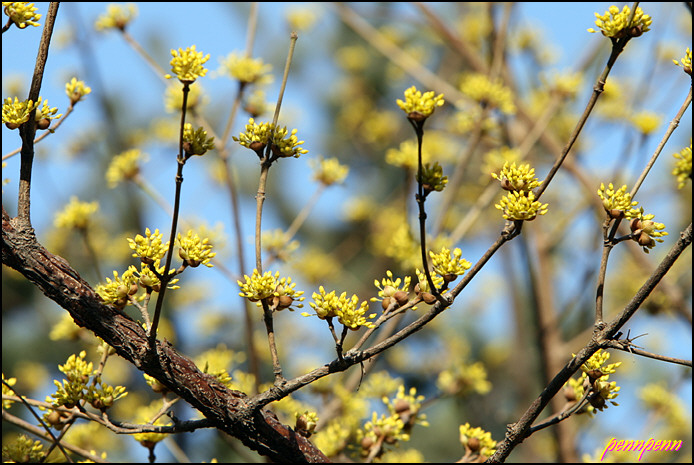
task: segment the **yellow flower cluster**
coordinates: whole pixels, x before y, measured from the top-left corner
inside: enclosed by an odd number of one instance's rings
[[[632,23],[627,23],[631,14],[631,8],[625,4],[621,12],[617,6],[613,5],[602,15],[595,13],[596,19],[595,24],[600,30],[604,36],[616,39],[619,39],[628,36],[637,37],[649,30],[649,26],[653,23],[650,16],[645,14],[641,8],[637,6]],[[591,27],[588,32],[594,33],[599,32]]]
[[[123,31],[128,24],[136,17],[138,12],[137,7],[131,3],[126,6],[115,4],[109,4],[106,13],[99,16],[95,23],[95,28],[97,31],[101,31],[113,28]]]
[[[203,56],[203,52],[196,51],[196,45],[192,46],[184,50],[179,47],[178,51],[171,49],[172,58],[170,62],[173,74],[183,83],[192,83],[199,77],[206,75],[207,69],[203,66],[210,58],[209,54]],[[170,80],[173,76],[168,74],[164,77]]]
[[[15,395],[13,391],[8,387],[7,388],[6,384],[10,386],[10,387],[16,385],[17,379],[13,377],[7,379],[4,377],[4,373],[2,373],[2,382],[3,380],[2,389],[2,395]],[[13,402],[14,401],[8,400],[2,400],[2,406],[3,410],[9,409]]]
[[[2,446],[2,452],[3,462],[24,463],[41,463],[46,459],[42,443],[37,440],[33,440],[23,434],[20,434],[15,441]]]
[[[165,245],[162,241],[163,235],[157,228],[153,234],[152,234],[149,228],[146,228],[145,236],[138,234],[134,239],[128,238],[127,239],[129,246],[134,252],[131,256],[142,259],[140,260],[147,264],[151,264],[162,259],[165,255],[169,248],[169,241]]]
[[[299,248],[299,242],[295,240],[293,242],[283,229],[276,229],[269,231],[264,231],[262,234],[262,243],[263,249],[267,252],[270,257],[275,258],[283,262],[287,262],[290,258],[292,253]]]
[[[236,52],[233,52],[225,58],[221,60],[221,65],[218,72],[222,74],[226,74],[244,84],[253,84],[251,83],[264,84],[269,83],[272,79],[270,73],[272,69],[271,65],[263,63],[262,59],[255,59],[244,56]]]
[[[392,400],[385,396],[381,399],[386,405],[391,415],[398,415],[405,425],[405,432],[410,431],[412,427],[416,424],[423,426],[429,426],[425,414],[420,413],[422,406],[422,401],[426,398],[422,395],[417,395],[417,388],[411,387],[407,395],[405,392],[405,387],[401,384],[394,399]]]
[[[413,86],[404,91],[405,101],[397,99],[396,103],[408,116],[408,118],[419,120],[423,120],[430,116],[434,111],[436,107],[444,105],[443,93],[436,96],[434,91],[425,92],[424,94]]]
[[[643,212],[643,208],[641,206],[639,215],[631,221],[630,226],[632,232],[633,240],[643,247],[644,252],[649,253],[649,249],[653,248],[656,244],[656,242],[663,242],[663,240],[659,238],[669,234],[662,230],[666,227],[663,223],[659,223],[652,221],[655,215],[651,214],[645,215]]]
[[[4,12],[9,18],[18,28],[23,29],[29,25],[37,27],[41,25],[37,22],[41,17],[43,15],[35,13],[37,10],[33,3],[23,2],[1,2],[4,7]]]
[[[506,190],[510,191],[495,207],[503,212],[503,217],[508,220],[532,220],[538,215],[543,215],[547,213],[548,205],[535,200],[535,195],[531,190],[541,185],[535,176],[534,170],[527,164],[516,166],[515,162],[510,164],[506,162],[499,174],[492,173],[492,177],[500,181],[501,187]]]
[[[660,125],[662,121],[662,115],[657,114],[653,112],[647,111],[642,111],[635,114],[630,118],[632,124],[636,127],[639,132],[645,136],[653,133]]]
[[[503,167],[499,173],[492,173],[491,176],[495,179],[499,180],[502,188],[509,191],[518,191],[529,192],[539,186],[541,184],[536,177],[534,169],[528,164],[524,164],[517,166],[515,162],[511,163],[505,162]]]
[[[421,177],[418,181],[422,183],[424,194],[425,196],[434,191],[441,192],[447,184],[448,180],[447,176],[444,176],[442,168],[437,161],[432,165],[426,162],[422,169]]]
[[[139,149],[132,149],[123,152],[113,157],[107,169],[105,177],[110,188],[115,188],[122,180],[132,180],[140,173],[140,161],[146,161],[148,157]]]
[[[280,128],[270,123],[265,122],[260,124],[256,124],[253,118],[249,118],[249,123],[245,126],[246,131],[239,134],[238,138],[232,137],[233,140],[238,142],[243,146],[253,150],[260,155],[265,146],[270,143],[273,154],[278,157],[293,157],[297,158],[309,151],[300,147],[305,141],[299,141],[296,135],[298,129],[293,129],[289,135],[286,127]]]
[[[278,271],[273,275],[270,271],[266,272],[261,276],[257,269],[254,270],[251,276],[244,275],[244,282],[238,281],[237,282],[241,289],[240,296],[248,299],[252,302],[256,302],[257,306],[262,307],[261,301],[272,297],[271,300],[266,301],[272,310],[282,310],[286,308],[290,308],[296,301],[300,302],[304,300],[303,291],[296,291],[290,277],[280,279]],[[304,305],[300,303],[295,306],[300,308]]]
[[[29,115],[41,102],[40,96],[36,103],[30,100],[20,102],[16,96],[13,101],[9,97],[3,102],[2,113],[2,121],[8,129],[17,129],[20,125],[29,120]]]
[[[394,280],[392,272],[389,270],[386,271],[386,278],[383,278],[379,284],[379,280],[374,280],[374,285],[379,289],[378,293],[378,297],[372,297],[371,302],[382,301],[382,308],[387,309],[393,301],[397,302],[398,306],[404,305],[408,300],[409,287],[411,283],[411,277],[409,276],[405,277],[404,279],[398,278]]]
[[[183,142],[183,146],[185,153],[189,156],[195,155],[200,156],[206,153],[206,152],[215,148],[214,141],[214,137],[207,138],[207,132],[201,127],[195,130],[189,122],[184,125]]]
[[[590,405],[586,406],[586,411],[596,414],[596,410],[602,410],[607,407],[607,401],[614,405],[619,405],[611,399],[618,397],[618,392],[621,388],[616,385],[616,382],[608,382],[609,375],[615,373],[621,362],[605,365],[610,356],[610,354],[599,349],[590,359],[581,366],[582,374],[578,380],[570,379],[568,385],[568,393],[571,400],[578,401],[583,397],[586,385],[592,385],[593,392],[589,397]]]
[[[673,154],[676,160],[675,167],[672,173],[676,178],[678,183],[678,190],[685,186],[687,179],[692,179],[692,145],[688,146],[683,149],[678,153]]]
[[[70,100],[72,106],[76,103],[91,92],[91,87],[86,86],[84,82],[73,77],[70,82],[66,83],[66,93]]]
[[[189,266],[196,267],[202,264],[208,267],[212,267],[210,260],[216,256],[216,252],[211,252],[212,246],[209,242],[209,238],[206,237],[202,239],[195,233],[191,230],[188,230],[185,237],[178,233],[178,241],[180,246],[179,251],[180,258]]]
[[[342,183],[347,176],[350,168],[341,164],[337,158],[322,159],[317,160],[312,163],[314,168],[313,178],[326,186]]]
[[[470,364],[459,362],[454,368],[442,371],[439,375],[436,384],[441,391],[451,395],[465,396],[471,393],[486,394],[491,390],[491,384],[487,378],[487,372],[482,362],[477,362]]]
[[[460,425],[459,430],[459,438],[461,443],[465,448],[467,452],[473,455],[478,456],[483,459],[483,460],[492,456],[495,452],[496,442],[491,437],[491,433],[484,430],[479,427],[472,428],[467,421],[464,425]]]
[[[57,228],[66,228],[86,230],[89,225],[93,215],[98,211],[99,206],[98,202],[80,202],[76,196],[72,196],[68,205],[61,211],[56,214],[54,224]]]
[[[123,308],[128,302],[128,296],[137,293],[137,288],[138,278],[136,275],[136,268],[131,265],[120,277],[117,271],[113,271],[114,279],[106,278],[106,284],[99,283],[94,289],[106,305],[114,305],[119,308]]]
[[[635,218],[639,215],[639,210],[631,208],[639,203],[631,200],[631,195],[626,192],[628,186],[624,185],[616,191],[612,183],[610,183],[606,189],[604,183],[601,183],[598,193],[603,202],[603,206],[609,217],[617,219],[618,218]]]
[[[368,310],[368,302],[364,301],[358,306],[359,300],[357,294],[348,299],[345,291],[338,297],[334,290],[326,294],[325,289],[321,285],[318,293],[313,293],[312,297],[313,301],[309,304],[314,310],[319,318],[326,319],[336,317],[340,323],[352,330],[358,330],[361,326],[373,327],[373,323],[369,322],[368,319],[373,319],[376,315],[375,313],[364,316]],[[312,316],[305,312],[301,316]]]
[[[498,108],[503,114],[512,115],[517,111],[513,99],[513,95],[511,90],[498,82],[492,82],[486,75],[478,73],[469,73],[464,76],[459,87],[461,92],[473,100],[483,105],[487,105],[494,108]]]
[[[678,66],[682,66],[684,72],[691,76],[692,72],[692,62],[691,64],[692,57],[692,53],[688,46],[686,50],[685,55],[679,62],[677,60],[673,60],[674,64]]]
[[[432,260],[432,264],[434,272],[441,276],[446,282],[450,282],[454,280],[459,276],[464,274],[471,266],[471,263],[465,259],[461,259],[462,253],[461,248],[455,248],[452,256],[449,249],[444,246],[439,254],[429,250],[429,255]]]

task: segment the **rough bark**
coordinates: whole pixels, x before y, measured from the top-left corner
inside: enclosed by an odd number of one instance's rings
[[[273,413],[266,410],[255,411],[249,407],[247,395],[239,391],[230,390],[210,375],[201,372],[191,360],[180,354],[166,341],[157,341],[156,351],[150,350],[146,332],[137,322],[113,307],[104,304],[96,293],[64,259],[49,252],[37,241],[33,229],[20,228],[16,219],[10,219],[3,206],[2,219],[2,263],[18,271],[41,290],[46,296],[68,311],[76,324],[89,330],[109,344],[122,357],[144,372],[153,377],[201,412],[217,428],[241,440],[244,445],[277,462],[328,462],[327,458],[305,438],[297,434],[289,427],[282,424]]]

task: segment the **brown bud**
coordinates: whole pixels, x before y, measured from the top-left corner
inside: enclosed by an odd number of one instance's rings
[[[51,124],[51,120],[47,118],[43,118],[36,122],[36,128],[40,130],[45,130],[49,128]]]
[[[639,234],[637,241],[641,246],[647,247],[651,247],[655,246],[655,241],[652,237],[647,234],[643,232]]]
[[[421,295],[425,303],[429,304],[433,304],[437,301],[436,297],[432,294],[428,292],[422,292]]]
[[[386,310],[391,304],[393,300],[391,297],[385,297],[382,301],[382,303],[381,304],[383,309]]]
[[[408,301],[408,293],[404,291],[398,291],[393,294],[393,298],[397,301],[399,306],[405,305]]]
[[[468,441],[467,446],[472,452],[474,452],[478,451],[480,447],[480,443],[479,438],[475,437],[470,437]]]

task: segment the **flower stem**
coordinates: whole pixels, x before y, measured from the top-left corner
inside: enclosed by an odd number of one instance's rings
[[[185,163],[185,159],[183,153],[183,137],[188,96],[190,90],[189,83],[183,82],[183,93],[181,119],[179,135],[179,151],[177,157],[178,166],[175,181],[176,185],[173,215],[169,245],[163,274],[161,278],[161,286],[158,295],[155,307],[155,311],[149,335],[150,346],[154,349],[156,338],[157,330],[165,293],[168,283],[170,279],[169,272],[171,265],[180,206],[181,189],[183,180],[183,168]]]

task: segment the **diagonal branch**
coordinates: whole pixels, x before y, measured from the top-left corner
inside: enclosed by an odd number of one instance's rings
[[[49,252],[36,239],[33,230],[18,229],[18,218],[10,219],[3,207],[2,218],[2,263],[18,271],[41,290],[46,296],[68,311],[76,324],[91,331],[115,349],[116,353],[141,370],[156,379],[199,411],[218,429],[238,438],[247,447],[278,462],[328,462],[327,458],[306,439],[281,423],[274,414],[268,411],[254,409],[248,405],[246,394],[229,389],[212,376],[201,372],[192,361],[180,354],[166,341],[156,341],[156,351],[150,350],[146,332],[138,323],[111,306],[103,304],[99,296],[64,259]]]

